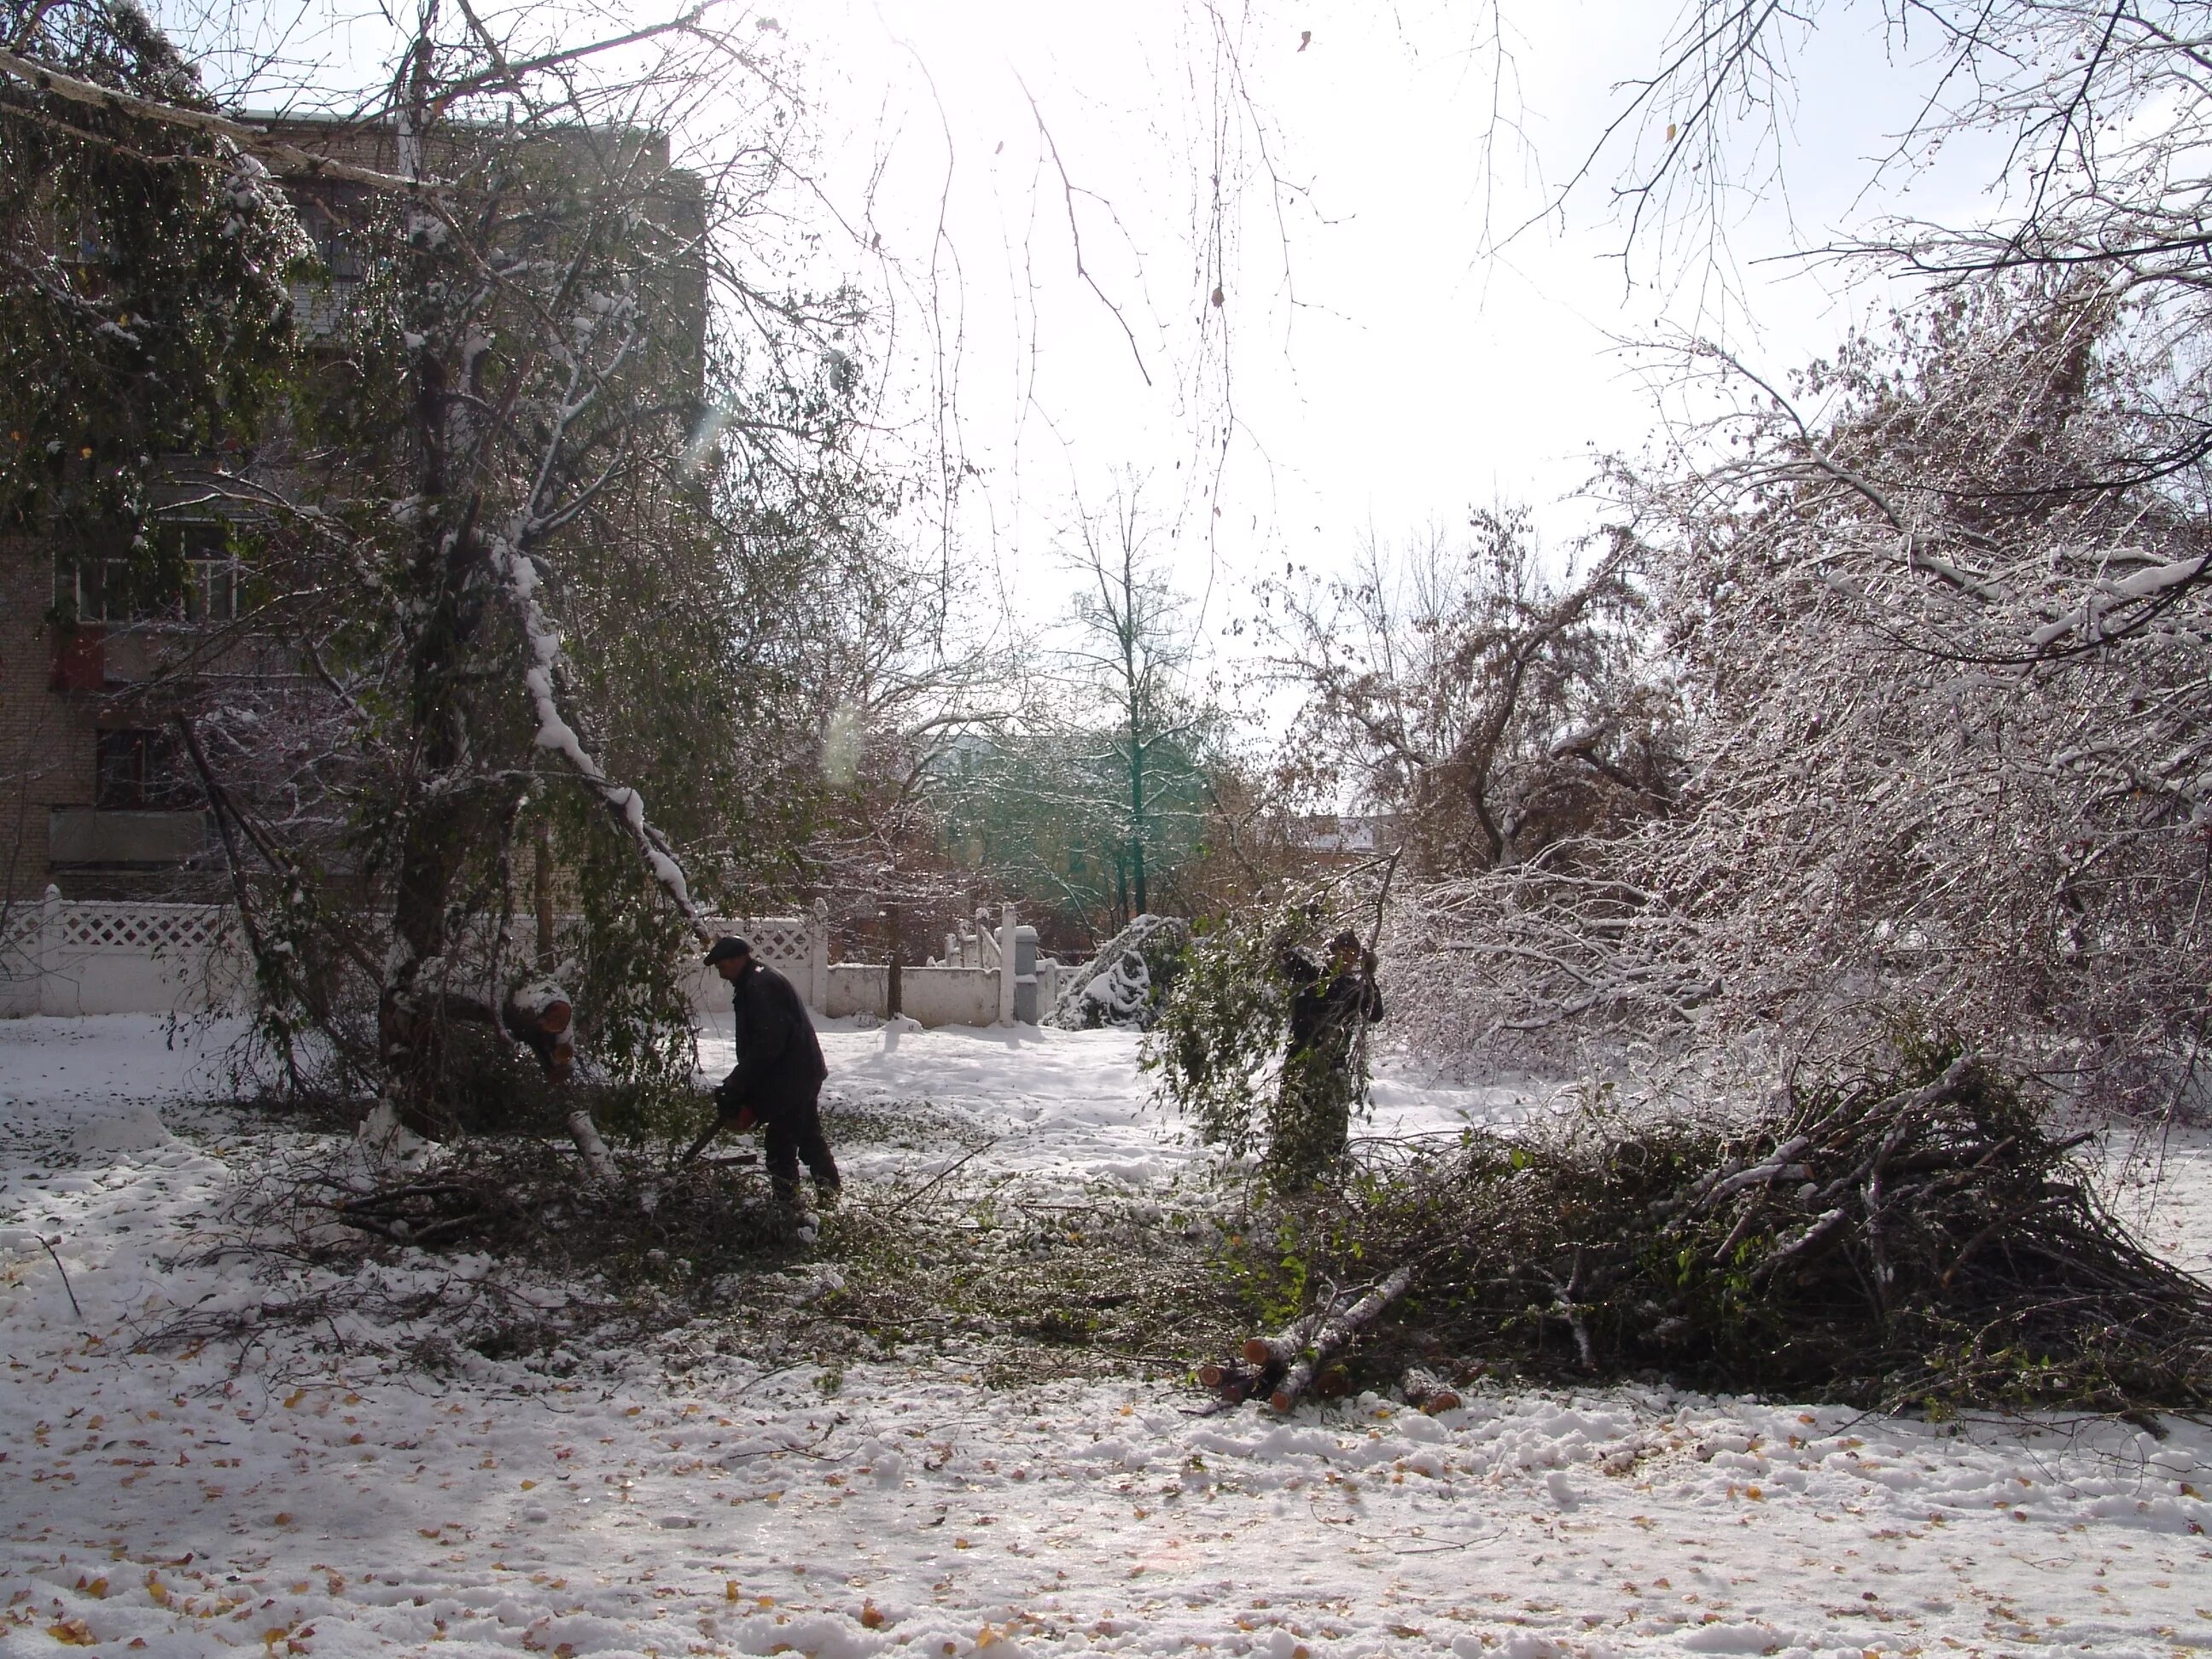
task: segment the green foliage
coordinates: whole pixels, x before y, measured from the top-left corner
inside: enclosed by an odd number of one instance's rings
[[[234,466],[287,384],[295,343],[289,281],[307,269],[310,251],[290,207],[258,164],[209,135],[27,91],[11,80],[0,100],[0,384],[8,387],[0,448],[0,520],[56,535],[70,555],[129,560],[139,584],[155,584],[163,553],[149,531],[179,468]],[[132,0],[50,4],[9,0],[0,9],[11,49],[99,84],[187,108],[211,108],[192,69]]]
[[[1311,931],[1315,915],[1310,898],[1237,912],[1196,932],[1176,986],[1146,1042],[1143,1065],[1156,1074],[1163,1095],[1196,1124],[1203,1140],[1241,1158],[1261,1139],[1266,1102],[1274,1097],[1287,1030],[1290,991],[1279,967],[1284,952]]]
[[[1204,1140],[1236,1156],[1264,1151],[1270,1179],[1285,1187],[1309,1185],[1333,1164],[1342,1149],[1349,1119],[1364,1095],[1364,1075],[1357,1055],[1348,1067],[1319,1049],[1297,1055],[1285,1054],[1294,986],[1284,970],[1290,957],[1340,925],[1336,908],[1347,896],[1336,885],[1316,884],[1229,915],[1197,933],[1147,1043],[1144,1064],[1158,1076],[1161,1093],[1195,1122]]]
[[[640,1087],[636,1106],[640,1126],[672,1139],[685,1133],[684,1106],[690,1095],[696,1060],[690,1010],[681,976],[696,954],[692,938],[639,862],[632,848],[597,812],[584,812],[571,842],[582,848],[577,874],[582,911],[576,985],[581,1046],[611,1080]]]

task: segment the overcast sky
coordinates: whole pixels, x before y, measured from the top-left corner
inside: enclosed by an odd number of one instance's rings
[[[1212,623],[1244,609],[1250,579],[1291,559],[1334,568],[1364,534],[1393,542],[1495,501],[1528,502],[1563,545],[1594,510],[1576,501],[1595,447],[1638,449],[1655,430],[1651,386],[1623,343],[1682,330],[1716,332],[1776,372],[1826,349],[1888,295],[1770,257],[1824,240],[1836,223],[1876,210],[1961,205],[1920,199],[1951,180],[1893,173],[1864,198],[1871,158],[1912,113],[1917,79],[1887,59],[1875,15],[1831,23],[1779,139],[1778,174],[1742,143],[1755,186],[1732,198],[1724,250],[1644,244],[1624,265],[1614,155],[1550,218],[1542,210],[1624,103],[1620,82],[1650,70],[1672,18],[1666,7],[1617,0],[1509,7],[1505,88],[1477,4],[1262,4],[1237,19],[1233,52],[1194,0],[1139,0],[1087,8],[996,0],[830,0],[789,21],[818,93],[838,188],[871,199],[872,221],[902,266],[901,361],[927,364],[926,314],[957,348],[945,364],[965,453],[981,473],[961,523],[964,545],[1028,613],[1051,607],[1062,580],[1048,554],[1079,495],[1094,499],[1126,471],[1147,477],[1186,587],[1207,596]],[[1217,173],[1230,205],[1218,255],[1206,203]]]
[[[1640,449],[1656,431],[1650,362],[1631,343],[1688,331],[1717,335],[1776,374],[1823,350],[1891,296],[1778,256],[1824,241],[1841,222],[1899,209],[1959,217],[1986,171],[1954,145],[1941,173],[1873,175],[1872,159],[1913,113],[1923,81],[1887,54],[1876,6],[1828,8],[1776,141],[1740,133],[1717,249],[1686,225],[1629,248],[1613,195],[1626,155],[1608,154],[1558,212],[1545,212],[1625,102],[1622,82],[1650,71],[1676,17],[1650,0],[1504,1],[1504,51],[1489,37],[1489,0],[1249,0],[1125,1],[1083,8],[1030,0],[765,0],[748,23],[792,46],[820,133],[823,196],[854,234],[825,245],[890,297],[879,341],[897,421],[885,457],[919,471],[945,446],[968,467],[952,547],[976,576],[981,608],[1040,619],[1063,608],[1066,577],[1053,556],[1080,502],[1136,477],[1155,510],[1159,544],[1215,631],[1249,609],[1252,580],[1291,562],[1340,569],[1364,536],[1394,544],[1491,502],[1528,503],[1561,549],[1600,509],[1577,496],[1597,449]],[[264,0],[258,33],[325,80],[376,82],[392,34],[349,0]],[[548,16],[541,0],[506,0],[499,13]],[[710,151],[721,136],[703,130],[678,137]]]

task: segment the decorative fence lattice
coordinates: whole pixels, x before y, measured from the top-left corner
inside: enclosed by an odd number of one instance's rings
[[[748,921],[732,921],[726,924],[726,930],[746,937],[757,957],[781,971],[795,967],[803,967],[809,962],[811,947],[811,932],[808,917],[762,917]]]
[[[127,1012],[191,1012],[240,1006],[252,995],[251,971],[232,911],[226,906],[64,901],[51,889],[44,901],[19,901],[0,911],[0,1015],[73,1015]],[[832,985],[828,909],[818,902],[809,914],[715,921],[714,930],[750,939],[756,956],[789,979],[809,1006],[823,1014],[885,1012],[888,972],[882,965],[844,964]],[[908,1007],[927,1023],[984,1023],[1016,1018],[1034,1018],[1035,979],[1025,972],[1017,982],[998,970],[1001,937],[1012,937],[1010,910],[995,935],[984,915],[957,948],[962,961],[907,973]],[[686,991],[702,1017],[727,1014],[730,989],[694,955]]]
[[[46,907],[36,901],[15,901],[8,905],[4,919],[0,921],[0,955],[13,956],[27,952],[36,953],[46,918]]]
[[[226,943],[232,926],[231,914],[224,907],[112,903],[70,903],[60,907],[58,947],[65,951],[81,949],[116,949],[155,952],[210,950]]]
[[[756,958],[775,969],[792,982],[809,1007],[823,1010],[828,996],[829,929],[826,908],[817,902],[810,915],[743,918],[710,918],[708,924],[714,933],[739,935],[749,940]],[[730,991],[714,971],[701,966],[693,970],[689,994],[693,1007],[704,1016],[726,1012],[730,1006]]]

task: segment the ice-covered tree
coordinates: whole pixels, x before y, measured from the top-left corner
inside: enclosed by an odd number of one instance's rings
[[[2094,278],[1990,278],[1816,367],[1790,389],[1748,386],[1698,464],[1620,469],[1614,482],[1629,532],[1644,550],[1690,712],[1686,780],[1675,811],[1621,836],[1422,892],[1400,936],[1433,997],[1428,1017],[1486,1042],[1553,1046],[1602,1033],[1663,1042],[1733,1042],[1759,1033],[1816,1052],[1873,1041],[1900,1023],[1953,1032],[2039,1072],[2069,1073],[2102,1104],[2170,1104],[2194,1068],[2211,962],[2203,907],[2212,732],[2208,726],[2205,483],[2199,464],[2130,465],[2173,448],[2172,362],[2152,351],[2157,313]]]

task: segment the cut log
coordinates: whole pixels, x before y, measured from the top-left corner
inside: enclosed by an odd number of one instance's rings
[[[1239,1358],[1206,1362],[1199,1366],[1194,1375],[1200,1386],[1214,1393],[1224,1405],[1235,1405],[1249,1398],[1265,1398],[1285,1374],[1286,1369],[1282,1363],[1272,1360],[1262,1365],[1250,1365]]]
[[[1458,1408],[1462,1404],[1460,1395],[1433,1372],[1424,1368],[1414,1367],[1406,1372],[1401,1382],[1401,1390],[1408,1404],[1428,1415]]]
[[[1332,1312],[1316,1327],[1310,1352],[1292,1364],[1270,1395],[1270,1403],[1276,1412],[1285,1415],[1330,1365],[1340,1351],[1379,1315],[1406,1293],[1414,1279],[1411,1264],[1398,1267],[1347,1308]]]
[[[567,1127],[592,1182],[602,1186],[613,1186],[619,1176],[610,1151],[599,1133],[587,1107],[579,1101],[572,1104],[567,1116]]]
[[[1292,1321],[1281,1333],[1273,1336],[1254,1336],[1243,1344],[1242,1357],[1248,1364],[1262,1367],[1272,1364],[1287,1368],[1304,1350],[1314,1330],[1317,1328],[1328,1310],[1320,1307]]]

